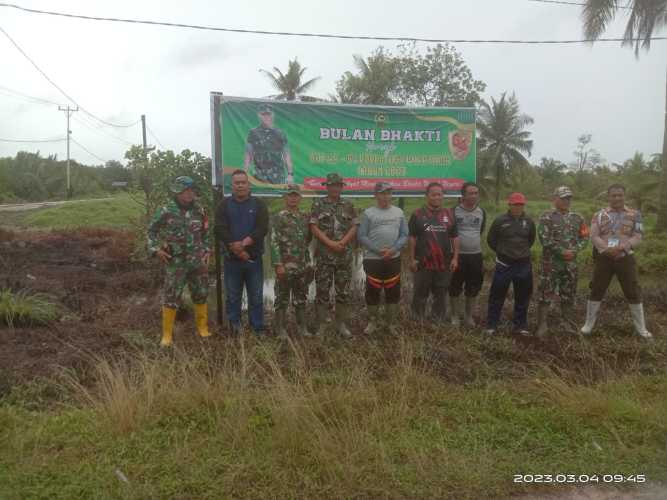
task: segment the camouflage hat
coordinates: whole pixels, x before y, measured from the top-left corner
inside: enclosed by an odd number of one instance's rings
[[[376,193],[380,193],[389,191],[393,190],[393,188],[391,184],[387,182],[381,182],[383,181],[375,183],[374,192]]]
[[[194,188],[194,182],[192,178],[188,176],[178,176],[172,183],[169,188],[171,192],[175,194],[179,194],[189,188]]]
[[[334,172],[332,173],[327,174],[326,180],[321,184],[323,185],[333,185],[337,184],[346,185],[339,173]]]
[[[271,114],[274,112],[273,111],[272,107],[268,104],[263,104],[258,107],[258,113],[260,114],[264,114],[266,113]]]
[[[299,185],[297,184],[288,184],[287,189],[284,193],[285,195],[295,193],[301,195],[301,190]]]
[[[563,198],[572,197],[573,193],[571,189],[567,186],[561,186],[557,188],[556,188],[554,192],[554,196],[559,198]]]

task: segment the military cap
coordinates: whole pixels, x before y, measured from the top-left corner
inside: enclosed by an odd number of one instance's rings
[[[285,194],[290,194],[295,193],[301,195],[301,190],[299,185],[297,184],[288,184],[287,189],[284,193]]]
[[[178,176],[172,183],[169,188],[172,193],[177,194],[181,193],[187,189],[194,187],[194,182],[192,178],[188,176]]]
[[[321,184],[324,185],[333,185],[338,184],[345,185],[345,184],[342,177],[338,173],[334,172],[332,173],[327,174],[326,180]]]
[[[559,198],[563,198],[572,197],[573,193],[571,189],[567,186],[561,186],[557,188],[556,188],[554,192],[554,196]]]
[[[271,105],[267,104],[261,104],[258,108],[258,113],[262,114],[266,113],[271,114],[273,113],[273,109],[272,109]]]
[[[380,193],[393,190],[393,188],[391,184],[387,182],[380,181],[375,184],[374,191],[376,193]]]

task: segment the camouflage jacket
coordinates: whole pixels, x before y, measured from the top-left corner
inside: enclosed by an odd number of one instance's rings
[[[177,204],[175,200],[171,200],[167,205],[159,209],[153,219],[148,230],[148,252],[153,255],[160,248],[166,250],[172,257],[182,260],[201,260],[210,250],[209,222],[207,214],[199,204],[195,203],[188,209],[182,208]]]
[[[273,265],[283,264],[288,272],[293,271],[300,271],[304,270],[306,266],[310,264],[310,255],[308,247],[311,240],[311,236],[308,225],[308,215],[300,210],[295,213],[286,209],[281,211],[273,217],[270,236],[271,260]]]
[[[327,196],[313,200],[309,223],[315,225],[325,233],[327,237],[335,241],[342,239],[348,231],[359,223],[356,210],[350,201],[340,198],[336,203]],[[316,255],[320,258],[328,258],[333,259],[350,257],[352,252],[351,245],[348,245],[345,252],[341,254],[333,254],[329,250],[323,243],[318,240],[316,250]]]
[[[538,227],[538,236],[543,247],[543,260],[548,261],[558,261],[565,262],[562,256],[563,250],[571,250],[576,254],[585,248],[588,242],[589,234],[589,230],[583,219],[579,214],[572,212],[564,214],[556,210],[554,210],[543,213],[539,220]]]
[[[273,169],[284,170],[284,153],[288,147],[287,138],[285,134],[282,130],[275,128],[269,128],[260,126],[250,130],[247,137],[246,146],[246,150],[252,153],[255,166],[259,173]]]

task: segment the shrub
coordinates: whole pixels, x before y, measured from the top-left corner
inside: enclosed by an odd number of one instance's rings
[[[43,325],[53,321],[58,315],[56,305],[50,301],[49,297],[43,294],[31,294],[26,291],[13,292],[12,290],[6,288],[0,290],[0,323],[4,323],[10,327],[18,326]]]

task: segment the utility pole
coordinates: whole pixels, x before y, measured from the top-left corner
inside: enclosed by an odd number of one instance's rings
[[[147,145],[146,126],[146,122],[145,115],[141,114],[142,130],[142,134],[143,144],[144,154],[146,154],[147,150]]]
[[[78,105],[76,108],[71,108],[69,105],[66,107],[59,106],[58,110],[66,112],[67,134],[67,154],[66,181],[67,189],[66,198],[71,200],[72,194],[71,182],[70,169],[70,138],[71,134],[70,125],[70,118],[73,112],[79,111]]]

